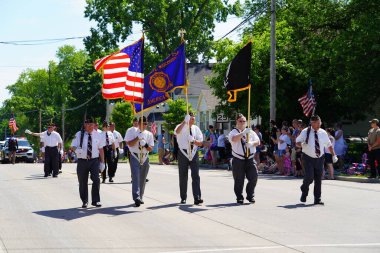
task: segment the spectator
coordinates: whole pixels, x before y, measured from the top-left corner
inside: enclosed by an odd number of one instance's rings
[[[225,142],[226,138],[223,130],[220,130],[220,134],[218,138],[218,143],[217,145],[218,149],[219,157],[223,163],[225,163],[226,157],[225,146]]]
[[[334,180],[334,171],[333,164],[332,155],[328,148],[325,147],[325,163],[327,171],[328,171],[329,175],[328,179]],[[335,140],[334,136],[335,132],[334,129],[330,128],[329,127],[326,131],[330,140],[331,144],[332,142],[332,147],[336,146],[335,145]],[[323,175],[322,178],[325,178],[325,171],[323,171]]]
[[[378,172],[379,178],[380,176],[380,134],[379,121],[378,119],[374,119],[370,121],[371,125],[371,129],[369,130],[368,137],[368,150],[369,152],[368,157],[369,163],[371,170],[371,174],[369,178],[376,178],[376,171]],[[376,160],[377,162],[377,169],[376,166]]]
[[[209,149],[211,154],[212,160],[211,159],[212,168],[216,168],[217,162],[218,141],[218,137],[219,137],[218,133],[215,131],[213,126],[211,125],[209,125],[210,139],[210,149]]]
[[[255,125],[257,126],[253,126],[253,129],[258,136],[260,140],[260,145],[256,147],[256,152],[254,158],[255,159],[257,164],[260,164],[260,154],[263,144],[263,139],[262,135],[260,131],[261,127],[260,125]]]
[[[334,149],[338,158],[338,167],[341,172],[344,168],[344,156],[346,151],[346,147],[347,147],[344,140],[344,137],[341,123],[338,123],[337,122],[335,130],[336,129],[334,137],[335,139],[335,144]]]
[[[159,165],[163,165],[163,158],[165,154],[165,145],[166,141],[164,136],[165,134],[165,130],[163,129],[162,128],[160,136],[159,134],[157,139],[158,143],[158,151]]]

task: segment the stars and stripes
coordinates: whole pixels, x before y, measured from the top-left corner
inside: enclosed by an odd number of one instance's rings
[[[143,59],[144,41],[142,37],[140,40],[124,48],[118,52],[104,57],[94,62],[94,66],[97,71],[102,70],[103,78],[102,94],[105,99],[110,99],[123,98],[127,101],[138,103],[143,102],[143,85],[144,81],[143,66]]]
[[[16,132],[18,129],[16,123],[16,121],[14,117],[11,117],[9,121],[9,128],[10,128],[12,133]]]
[[[151,125],[151,132],[153,135],[154,137],[156,135],[157,131],[157,127],[155,122],[154,121]]]
[[[310,80],[309,85],[309,89],[307,93],[305,95],[298,99],[303,109],[303,112],[306,117],[310,117],[314,111],[316,104],[315,98],[312,89],[312,84]]]

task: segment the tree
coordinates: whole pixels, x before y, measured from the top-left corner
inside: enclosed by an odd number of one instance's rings
[[[125,42],[132,33],[133,24],[137,23],[142,25],[142,29],[146,32],[145,70],[149,72],[157,63],[169,54],[179,45],[178,31],[182,28],[186,30],[186,39],[187,43],[186,48],[187,56],[190,62],[198,62],[199,58],[206,61],[212,57],[211,46],[214,38],[212,33],[215,27],[214,22],[225,22],[227,18],[228,14],[240,15],[242,11],[238,0],[233,5],[227,4],[227,0],[178,0],[169,0],[165,1],[161,0],[151,0],[139,1],[127,0],[123,1],[103,0],[88,0],[84,16],[97,22],[97,28],[91,28],[91,36],[85,38],[85,45],[90,54],[93,59],[99,58],[102,53],[107,53],[116,50],[119,42]]]
[[[171,100],[168,101],[168,111],[162,115],[165,121],[164,126],[165,130],[166,128],[170,134],[173,134],[175,127],[183,121],[185,116],[187,112],[187,107],[186,103],[183,99],[179,99],[175,101]],[[191,104],[189,104],[189,109],[190,113],[192,111]]]
[[[134,117],[133,114],[132,107],[131,103],[125,102],[117,102],[114,107],[111,114],[111,121],[113,121],[116,125],[117,130],[122,134],[126,132],[126,130],[132,126],[132,121]]]
[[[277,46],[276,64],[277,68],[277,121],[303,117],[301,108],[298,102],[298,98],[305,94],[308,88],[308,80],[313,80],[313,89],[318,103],[316,112],[321,115],[325,122],[330,123],[343,119],[360,120],[373,108],[367,104],[372,104],[380,97],[378,92],[380,67],[379,55],[380,51],[379,34],[380,19],[373,19],[373,14],[379,15],[380,9],[373,1],[365,0],[342,1],[322,0],[315,1],[309,0],[288,0],[277,6],[277,28],[276,32]],[[254,23],[246,28],[242,36],[242,43],[233,43],[227,40],[221,41],[215,45],[217,63],[212,70],[217,74],[207,81],[216,96],[222,101],[217,109],[224,111],[227,115],[235,111],[247,112],[247,92],[239,92],[239,103],[229,104],[225,102],[226,96],[223,81],[227,66],[238,50],[249,40],[253,41],[251,77],[252,81],[252,103],[251,111],[253,116],[258,115],[262,116],[264,122],[269,122],[269,58],[270,16],[266,14],[258,14]],[[247,1],[246,16],[255,14],[264,1]]]

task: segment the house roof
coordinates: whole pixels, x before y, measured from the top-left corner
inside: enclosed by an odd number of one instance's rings
[[[205,77],[208,76],[212,75],[212,68],[214,64],[210,63],[206,64],[207,63],[189,63],[188,65],[187,63],[188,75],[188,79],[190,84],[188,88],[188,95],[199,95],[201,90],[208,90],[211,88],[206,84],[205,80]],[[174,93],[177,95],[183,94],[183,89],[176,89]]]
[[[218,105],[220,100],[214,95],[213,95],[211,90],[201,90],[200,93],[197,108],[198,111],[201,103],[203,98],[204,98],[204,102],[205,100],[207,110],[214,110],[217,105]]]

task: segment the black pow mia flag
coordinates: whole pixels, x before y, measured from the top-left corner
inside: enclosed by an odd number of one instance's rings
[[[224,84],[227,90],[227,94],[229,95],[228,102],[236,102],[236,96],[238,91],[242,91],[248,89],[250,86],[250,80],[251,58],[252,43],[251,41],[243,47],[238,53],[229,65],[227,70]]]

